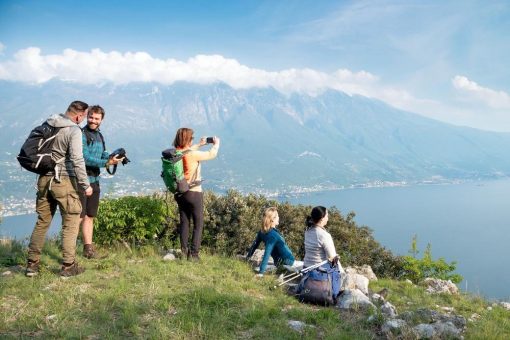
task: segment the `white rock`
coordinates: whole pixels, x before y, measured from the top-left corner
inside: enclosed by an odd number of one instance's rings
[[[448,321],[449,322],[438,322],[433,324],[436,333],[441,339],[445,339],[460,336],[461,332],[460,330],[455,327],[453,323]]]
[[[422,282],[424,283],[426,287],[426,291],[430,293],[441,293],[454,294],[458,294],[459,290],[457,286],[450,280],[445,280],[433,278],[427,278]]]
[[[251,262],[256,266],[259,266],[262,260],[264,254],[264,250],[258,249],[257,248],[249,260]],[[267,264],[274,264],[274,261],[271,256]]]
[[[384,297],[383,297],[379,294],[375,293],[371,295],[371,300],[376,303],[381,304],[383,304],[385,301]]]
[[[12,275],[12,272],[8,270],[4,272],[3,271],[2,276],[7,276]]]
[[[468,320],[468,321],[473,322],[474,322],[480,319],[482,317],[477,313],[473,313]]]
[[[349,289],[350,290],[359,289],[363,294],[368,295],[369,291],[368,290],[369,279],[364,276],[359,274],[353,273],[347,273],[342,280],[342,289],[340,290],[345,290]]]
[[[489,306],[487,308],[488,311],[492,311],[493,309],[493,307]]]
[[[452,313],[454,310],[454,308],[453,307],[445,306],[444,307],[440,307],[440,309],[448,313]]]
[[[361,275],[365,277],[370,281],[376,281],[378,280],[372,269],[369,265],[365,265],[361,266],[347,267],[345,270],[347,274],[357,274]]]
[[[500,302],[500,305],[504,308],[508,310],[510,310],[510,302]]]
[[[300,333],[303,331],[306,326],[306,324],[300,321],[293,320],[289,320],[288,323],[289,327],[295,331],[299,332]]]
[[[383,333],[389,333],[395,330],[399,330],[407,326],[407,324],[404,320],[398,319],[389,319],[391,320],[387,320],[383,325],[381,329]]]
[[[390,318],[394,318],[397,314],[395,306],[393,306],[390,302],[386,301],[381,307],[381,311],[383,315]]]
[[[341,309],[369,308],[370,307],[375,308],[374,304],[368,298],[361,290],[357,289],[346,289],[339,299],[337,306]]]
[[[49,321],[54,320],[58,317],[57,316],[55,313],[54,315],[50,315],[46,316],[46,320]]]
[[[430,324],[419,324],[413,328],[418,337],[418,338],[422,338],[429,339],[435,336],[435,327]]]
[[[411,280],[407,279],[404,281],[404,282],[408,284],[414,285],[413,284],[413,282]]]
[[[164,261],[172,261],[176,259],[176,256],[172,253],[167,253],[163,258]]]

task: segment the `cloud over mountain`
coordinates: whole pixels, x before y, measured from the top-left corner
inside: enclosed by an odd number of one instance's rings
[[[272,87],[284,94],[301,93],[315,96],[330,88],[350,94],[357,94],[380,99],[400,108],[412,109],[413,105],[422,103],[404,90],[383,85],[377,76],[366,71],[355,72],[347,69],[341,69],[328,73],[308,68],[299,69],[293,68],[276,71],[268,71],[247,66],[234,59],[216,55],[197,55],[185,61],[173,59],[158,59],[145,52],[129,52],[123,53],[115,51],[106,52],[95,48],[88,53],[66,48],[61,54],[43,54],[39,47],[31,47],[17,51],[11,60],[0,62],[0,79],[30,83],[43,83],[53,78],[61,80],[89,84],[112,82],[116,84],[125,84],[135,82],[157,82],[168,86],[180,80],[200,84],[209,84],[217,82],[223,82],[236,89],[259,88]]]
[[[510,109],[510,95],[503,91],[499,91],[482,86],[464,76],[458,75],[451,80],[455,88],[468,94],[492,108],[497,109]]]

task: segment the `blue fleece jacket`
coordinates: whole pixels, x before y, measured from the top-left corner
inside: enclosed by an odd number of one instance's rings
[[[87,144],[87,136],[85,132],[82,133],[83,143],[83,155],[85,163],[87,169],[96,169],[99,173],[99,169],[105,167],[109,157],[109,154],[104,150],[103,143],[102,139],[98,131],[88,130],[88,132],[92,138],[92,140],[89,140],[89,144]],[[90,183],[94,183],[99,181],[99,177],[89,175],[89,179]]]
[[[265,246],[264,256],[260,265],[259,273],[263,274],[266,270],[270,255],[272,257],[276,265],[292,265],[295,259],[281,234],[274,228],[273,228],[266,233],[259,231],[256,236],[256,238],[249,250],[247,257],[250,258],[258,247],[261,242],[263,242]]]

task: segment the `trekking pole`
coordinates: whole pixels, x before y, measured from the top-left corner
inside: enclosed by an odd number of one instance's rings
[[[291,281],[301,276],[309,271],[313,270],[322,266],[326,264],[330,261],[326,260],[322,262],[305,268],[304,268],[297,273],[293,273],[286,276],[284,276],[284,281],[273,287],[273,289],[277,289],[276,288],[281,286],[286,283]]]

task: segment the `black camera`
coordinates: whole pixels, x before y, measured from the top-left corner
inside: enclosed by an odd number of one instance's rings
[[[112,157],[120,158],[124,157],[122,164],[125,165],[131,161],[127,158],[125,149],[123,148],[119,148],[115,150],[109,155],[109,158],[114,158]]]
[[[206,143],[209,144],[213,144],[214,142],[214,137],[207,137],[206,139]]]
[[[125,149],[123,148],[119,148],[115,150],[114,150],[109,156],[110,159],[114,157],[119,158],[124,158],[122,161],[123,166],[130,162],[131,161],[127,158]],[[109,170],[111,169],[108,167],[106,168],[107,172],[111,175],[114,175],[116,172],[117,168],[117,164],[114,164],[113,166],[113,170]]]

